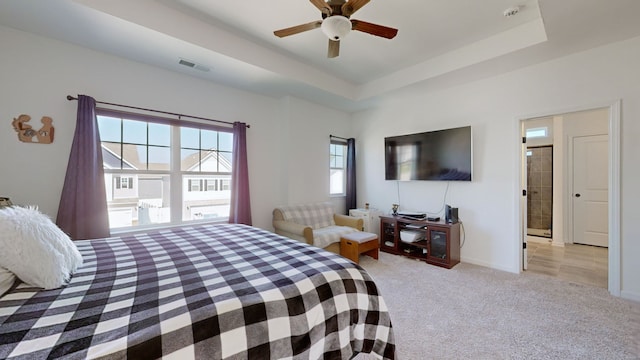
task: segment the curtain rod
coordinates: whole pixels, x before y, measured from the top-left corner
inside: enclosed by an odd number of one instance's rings
[[[335,138],[336,138],[347,141],[349,140],[346,138],[341,137],[332,135],[330,135],[330,137]]]
[[[98,101],[95,103],[101,104],[133,109],[154,112],[169,115],[178,116],[179,118],[184,117],[201,120],[216,122],[232,125],[235,123],[219,120],[207,118],[188,115],[157,110],[145,108],[131,106],[113,103]],[[78,100],[77,98],[70,95],[67,95],[66,99],[70,101],[74,100]],[[250,128],[250,124],[246,124],[246,128]]]

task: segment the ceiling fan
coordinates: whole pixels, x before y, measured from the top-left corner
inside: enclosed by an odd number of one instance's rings
[[[333,58],[339,56],[340,40],[352,30],[364,32],[373,35],[391,39],[395,37],[398,31],[397,29],[383,26],[354,19],[350,19],[351,15],[367,4],[371,0],[329,0],[325,2],[324,0],[309,0],[322,12],[322,20],[312,22],[274,31],[274,35],[282,38],[320,27],[325,34],[329,37],[328,57]]]

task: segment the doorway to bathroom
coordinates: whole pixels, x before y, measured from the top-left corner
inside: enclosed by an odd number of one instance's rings
[[[613,295],[620,296],[619,181],[620,103],[616,102],[608,107],[596,107],[521,120],[521,181],[524,186],[520,209],[523,270],[558,277],[566,280],[608,288]]]
[[[558,116],[547,116],[523,121],[523,175],[526,180],[526,217],[524,218],[525,234],[528,242],[551,243],[554,239],[558,242],[554,245],[560,246],[565,245],[560,242],[560,233],[555,234],[554,225],[558,226],[558,221],[553,218],[560,214],[554,214],[554,199],[558,194],[554,194],[554,182],[557,182],[563,171],[554,172],[554,166],[562,164],[562,161],[554,162],[555,157],[562,156],[562,146],[554,146],[559,142],[554,138],[563,134],[558,128]]]
[[[541,146],[528,146],[526,155],[527,163],[527,235],[532,237],[543,238],[551,241],[552,237],[553,211],[553,145],[545,145]]]

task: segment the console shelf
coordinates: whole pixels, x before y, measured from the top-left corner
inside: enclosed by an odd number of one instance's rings
[[[460,223],[455,223],[451,224],[440,221],[435,222],[431,221],[410,219],[398,216],[380,216],[380,250],[388,253],[405,256],[450,269],[460,262]],[[406,242],[401,239],[401,232],[407,230],[416,233],[421,240],[413,242]]]

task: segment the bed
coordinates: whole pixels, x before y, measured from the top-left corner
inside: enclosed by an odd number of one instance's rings
[[[361,267],[338,255],[251,226],[220,224],[177,227],[133,235],[75,242],[84,263],[75,273],[67,286],[53,290],[41,290],[22,283],[0,298],[0,358],[54,358],[155,359],[350,359],[358,353],[369,353],[377,358],[392,359],[396,357],[392,326],[385,303],[371,277]]]

